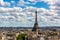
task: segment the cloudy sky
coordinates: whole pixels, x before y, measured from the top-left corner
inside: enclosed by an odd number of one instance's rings
[[[60,0],[0,0],[0,27],[33,27],[34,26],[34,22],[35,14],[34,12],[37,10],[38,14],[38,20],[39,26],[43,27],[44,26],[60,26]]]

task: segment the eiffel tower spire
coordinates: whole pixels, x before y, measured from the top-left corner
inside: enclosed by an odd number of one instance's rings
[[[37,11],[35,11],[35,23],[33,28],[32,31],[37,31],[38,27],[37,15]]]
[[[37,10],[35,13],[35,23],[39,23],[37,21]]]

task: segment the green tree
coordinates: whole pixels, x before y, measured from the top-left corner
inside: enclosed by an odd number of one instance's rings
[[[24,40],[26,34],[19,34],[17,38],[17,40]]]

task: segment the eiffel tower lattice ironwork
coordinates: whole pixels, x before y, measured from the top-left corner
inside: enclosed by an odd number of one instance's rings
[[[34,26],[32,30],[33,31],[38,31],[36,30],[40,27],[38,27],[37,15],[37,11],[35,11],[35,21]]]

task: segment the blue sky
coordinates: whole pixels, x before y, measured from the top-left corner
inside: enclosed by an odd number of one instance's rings
[[[59,23],[60,18],[60,14],[58,13],[60,13],[59,9],[60,11],[60,7],[59,4],[60,6],[60,1],[58,0],[0,0],[0,27],[33,27],[34,25],[35,12],[37,9],[38,15],[38,20],[39,26],[43,27],[46,26],[60,26],[60,21]]]
[[[13,6],[20,7],[24,8],[22,7],[26,8],[24,7],[29,6],[40,8],[44,7],[43,8],[49,9],[49,5],[50,6],[47,2],[41,1],[43,2],[37,2],[34,4],[32,3],[35,3],[28,0],[22,0],[25,2],[29,2],[29,3],[22,5],[19,6],[17,5],[19,1],[22,1],[20,0],[4,0],[2,1],[11,3],[11,6],[9,7],[15,7]]]

